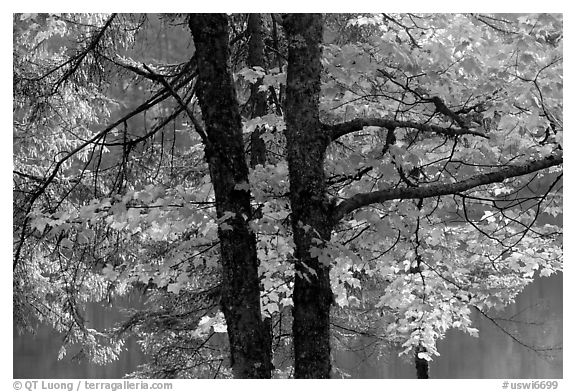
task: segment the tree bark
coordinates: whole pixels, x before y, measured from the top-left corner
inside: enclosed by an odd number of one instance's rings
[[[253,67],[258,66],[264,68],[265,64],[264,57],[263,23],[261,14],[249,14],[247,29],[249,34],[248,49],[248,55],[247,62],[248,66]],[[260,79],[251,85],[251,92],[249,100],[251,118],[261,117],[267,114],[266,91],[258,91],[263,82]],[[251,133],[250,164],[253,168],[259,164],[264,165],[266,161],[266,149],[264,141],[261,136],[264,130],[258,127]]]
[[[293,295],[293,331],[296,378],[329,378],[331,373],[329,316],[333,297],[330,284],[329,267],[310,255],[311,247],[323,247],[322,243],[329,240],[332,228],[329,204],[327,197],[325,175],[323,170],[326,149],[331,139],[323,130],[319,120],[319,105],[321,62],[322,16],[315,14],[290,14],[285,16],[283,22],[289,46],[285,111],[287,151],[287,158],[289,170],[292,226],[295,245],[295,283]]]
[[[249,35],[247,65],[251,67],[257,66],[265,68],[264,45],[264,32],[262,15],[257,13],[249,14],[247,29]],[[258,165],[266,165],[266,146],[264,141],[261,136],[264,130],[258,127],[251,133],[250,148],[250,167],[254,169]],[[251,85],[251,91],[249,100],[250,108],[250,117],[255,118],[264,116],[267,112],[267,107],[266,92],[259,89],[262,84],[262,80],[260,79]],[[271,317],[267,317],[263,319],[266,342],[266,347],[269,356],[272,362],[273,357],[272,350],[272,343],[273,333]],[[262,284],[260,289],[263,290]]]
[[[220,220],[218,231],[220,243],[222,270],[222,294],[221,305],[227,325],[233,374],[237,378],[271,378],[271,362],[260,307],[260,296],[255,235],[249,230],[248,220],[251,215],[250,194],[246,187],[248,183],[248,170],[243,144],[241,120],[232,77],[229,67],[229,41],[227,16],[220,14],[191,14],[189,21],[189,26],[194,39],[198,64],[198,97],[206,129],[207,138],[205,152],[215,193],[217,216]]]

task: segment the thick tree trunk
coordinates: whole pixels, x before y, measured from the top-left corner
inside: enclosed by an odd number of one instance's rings
[[[289,47],[285,112],[287,149],[290,183],[290,196],[295,247],[296,273],[293,297],[293,331],[296,378],[329,378],[331,371],[330,348],[330,308],[333,301],[329,275],[329,265],[324,264],[310,254],[312,247],[322,247],[322,242],[329,240],[332,227],[323,166],[329,139],[320,126],[319,117],[319,96],[320,92],[322,21],[321,15],[307,14],[291,14],[284,17],[284,25]]]
[[[260,296],[255,236],[248,228],[248,220],[251,215],[250,194],[245,187],[248,182],[248,168],[244,153],[241,121],[232,78],[229,68],[229,45],[227,16],[219,14],[191,14],[189,24],[194,40],[198,65],[198,96],[208,139],[205,152],[215,193],[217,217],[221,218],[230,217],[219,224],[218,233],[220,242],[222,269],[222,308],[227,324],[233,373],[236,378],[271,378],[271,364],[266,335],[260,309]]]

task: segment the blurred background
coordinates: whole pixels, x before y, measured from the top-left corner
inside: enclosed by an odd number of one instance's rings
[[[431,378],[563,378],[562,345],[562,332],[563,280],[561,274],[547,278],[538,278],[503,312],[491,315],[505,330],[496,326],[492,321],[473,311],[475,324],[480,331],[480,338],[474,338],[456,330],[449,331],[446,337],[437,344],[441,355],[430,364]],[[20,335],[14,332],[13,348],[14,378],[120,378],[136,370],[146,359],[135,340],[127,340],[125,348],[118,361],[102,366],[85,361],[77,362],[68,356],[59,361],[57,357],[63,338],[48,326],[41,326],[35,335],[30,334]],[[396,352],[390,352],[388,356],[378,358],[372,353],[370,339],[359,336],[354,342],[351,350],[333,351],[334,367],[354,378],[415,378],[416,374],[411,358],[399,358]],[[107,328],[120,321],[124,317],[121,311],[122,303],[111,308],[95,305],[90,308],[88,316],[96,328]],[[140,298],[129,298],[124,305],[137,306]],[[521,342],[515,341],[511,335]]]

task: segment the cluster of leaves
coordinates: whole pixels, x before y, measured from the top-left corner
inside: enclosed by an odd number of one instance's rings
[[[388,128],[365,127],[362,132],[344,136],[330,151],[327,170],[334,199],[345,199],[368,190],[385,190],[404,185],[408,188],[456,181],[521,159],[542,157],[562,148],[561,20],[555,15],[509,15],[496,18],[482,15],[370,15],[353,18],[345,25],[334,23],[328,30],[329,43],[325,46],[323,96],[324,122],[335,123],[365,117],[390,119]],[[470,310],[503,309],[533,279],[536,269],[544,277],[561,269],[561,228],[556,226],[561,209],[560,176],[552,173],[513,180],[448,197],[416,201],[401,201],[357,210],[341,227],[331,244],[323,249],[322,259],[333,264],[333,282],[337,303],[342,307],[355,305],[362,309],[380,308],[386,316],[382,336],[403,346],[403,353],[411,353],[421,346],[426,349],[418,355],[429,360],[438,353],[434,344],[450,328],[458,328],[473,335],[479,332],[471,325]],[[425,128],[402,129],[401,122],[443,125],[478,132],[463,136],[432,134]],[[374,279],[379,283],[377,290],[360,300],[350,293]],[[365,25],[372,31],[353,42],[342,43],[342,34],[356,35]]]

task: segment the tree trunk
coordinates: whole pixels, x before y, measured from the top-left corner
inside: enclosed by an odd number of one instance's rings
[[[285,111],[287,150],[290,184],[290,197],[295,248],[295,283],[293,295],[293,331],[296,378],[329,378],[331,373],[329,316],[333,298],[330,284],[329,265],[324,264],[310,254],[312,247],[322,248],[322,241],[329,241],[332,227],[323,166],[329,139],[319,125],[319,96],[320,92],[322,21],[321,15],[309,14],[291,14],[285,16],[283,22],[289,46]]]
[[[420,379],[428,379],[429,377],[429,364],[427,360],[422,358],[419,358],[418,353],[427,351],[421,346],[419,346],[416,351],[415,354],[415,365],[417,372],[417,378]]]
[[[249,14],[247,29],[249,35],[248,48],[247,65],[251,67],[257,66],[265,68],[264,47],[264,36],[262,15],[257,13]],[[266,148],[265,143],[261,136],[264,130],[258,127],[251,133],[250,150],[250,167],[254,169],[258,165],[266,165]],[[251,118],[261,117],[267,114],[267,107],[266,92],[258,90],[262,84],[262,80],[260,79],[251,85],[251,91],[249,101]],[[267,317],[263,319],[266,342],[266,348],[271,361],[273,357],[272,352],[272,342],[273,334],[271,317]],[[259,289],[263,290],[262,285]]]
[[[247,64],[251,67],[258,66],[264,68],[265,64],[264,57],[264,47],[262,18],[261,14],[249,14],[247,29],[249,35]],[[260,79],[251,85],[251,92],[249,100],[251,118],[261,117],[267,114],[266,91],[258,91],[263,81]],[[264,165],[266,160],[266,149],[264,141],[261,136],[264,130],[258,127],[251,133],[250,164],[253,168],[259,164]]]
[[[260,296],[255,236],[248,228],[248,220],[251,216],[250,193],[245,187],[248,182],[248,170],[243,145],[241,120],[232,77],[229,67],[229,41],[227,16],[220,14],[191,14],[189,21],[189,26],[194,39],[198,69],[198,97],[206,129],[207,140],[205,152],[215,193],[217,217],[221,219],[218,231],[220,243],[222,270],[222,296],[221,305],[227,324],[233,373],[236,378],[271,378],[271,363],[260,308]]]

